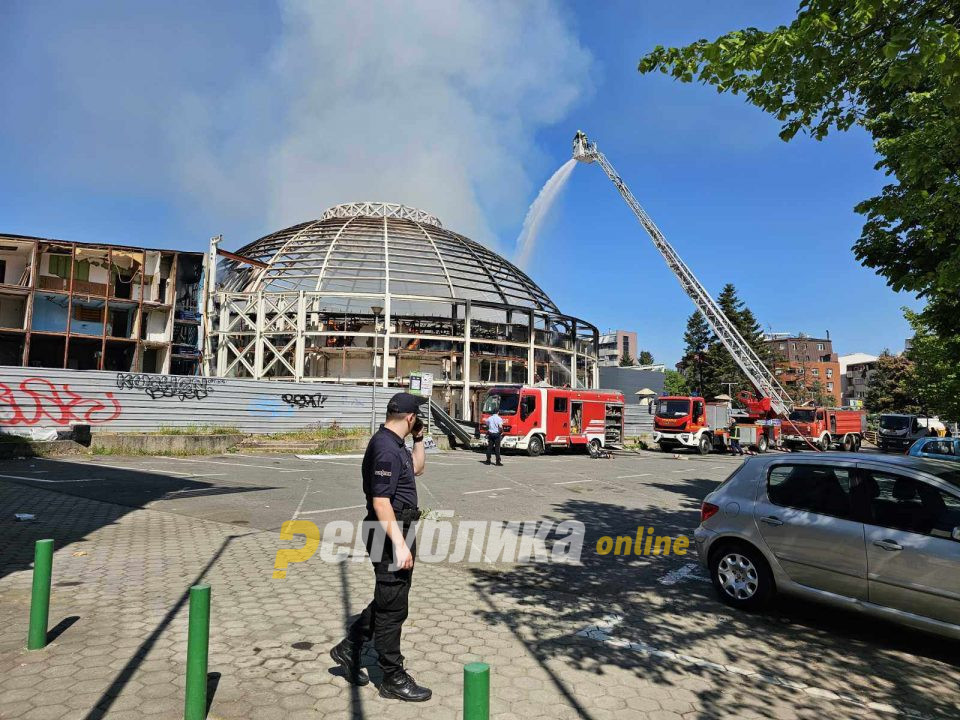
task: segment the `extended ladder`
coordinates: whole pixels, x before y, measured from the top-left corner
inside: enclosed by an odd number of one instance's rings
[[[582,131],[578,131],[573,142],[573,159],[586,163],[597,162],[617,188],[619,192],[649,235],[655,246],[677,278],[685,293],[689,296],[715,333],[750,381],[763,396],[770,398],[772,411],[785,418],[794,404],[791,398],[773,374],[762,362],[734,325],[726,316],[672,247],[606,158]]]

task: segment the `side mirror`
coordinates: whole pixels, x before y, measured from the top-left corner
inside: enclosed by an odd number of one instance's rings
[[[952,532],[951,536],[953,540],[960,542],[960,527],[955,527]]]

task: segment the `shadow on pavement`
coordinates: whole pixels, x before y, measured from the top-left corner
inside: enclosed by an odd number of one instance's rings
[[[938,716],[957,717],[960,675],[960,643],[930,636],[856,614],[792,599],[781,599],[764,613],[752,614],[732,610],[717,600],[711,584],[698,577],[666,581],[669,572],[698,562],[692,551],[687,556],[598,555],[596,542],[600,536],[636,535],[638,527],[655,528],[655,535],[691,535],[699,520],[699,500],[718,483],[695,477],[656,486],[688,497],[679,511],[653,507],[638,510],[601,502],[571,499],[555,504],[547,520],[578,519],[587,527],[581,566],[552,563],[523,564],[503,572],[474,568],[472,583],[488,607],[480,613],[488,623],[509,627],[581,717],[593,717],[554,668],[571,667],[602,676],[613,668],[632,673],[639,680],[678,690],[701,710],[703,717],[771,716],[770,694],[774,694],[798,715],[822,713],[830,701],[780,683],[748,681],[720,666],[736,666],[779,678],[791,678],[812,687]],[[577,631],[594,626],[613,615],[623,619],[608,631],[613,643],[575,635]],[[702,659],[717,666],[686,662],[679,654]],[[839,714],[853,714],[854,706],[840,703]],[[636,645],[666,653],[640,652]]]
[[[74,463],[35,458],[14,463],[6,462],[0,470],[0,577],[32,567],[35,540],[53,537],[55,550],[86,541],[85,537],[101,528],[115,523],[130,511],[163,499],[250,492],[273,489],[268,485],[214,485],[208,482],[165,474],[161,471],[148,471],[117,469],[89,463]],[[102,501],[92,512],[81,515],[74,514],[65,520],[55,507],[57,494]],[[32,514],[36,519],[26,522],[15,521],[14,514],[21,512]],[[38,493],[24,491],[25,487],[43,491]],[[59,517],[56,523],[51,520],[53,513]],[[34,477],[28,473],[43,470]],[[52,506],[53,512],[44,512]],[[62,482],[48,482],[55,479]]]

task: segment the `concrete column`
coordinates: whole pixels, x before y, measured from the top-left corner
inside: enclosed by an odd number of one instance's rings
[[[464,306],[464,338],[462,370],[463,374],[462,417],[467,420],[471,419],[470,412],[471,407],[470,402],[471,355],[472,350],[471,341],[471,300],[466,300]]]
[[[254,379],[261,379],[263,374],[264,345],[264,339],[263,330],[264,326],[265,304],[262,291],[258,291],[257,296],[256,309],[255,330]]]
[[[527,384],[532,386],[535,382],[535,333],[534,312],[531,310],[528,314],[528,342],[527,365]]]
[[[227,337],[226,330],[229,326],[232,303],[225,295],[221,294],[220,312],[219,321],[219,341],[217,353],[217,357],[216,376],[221,377],[225,376],[227,364],[227,351],[226,341]],[[141,322],[143,322],[142,313],[141,315]]]
[[[295,348],[295,381],[302,381],[304,375],[305,359],[305,343],[306,315],[306,303],[305,292],[301,290],[298,297],[296,331],[297,334]]]

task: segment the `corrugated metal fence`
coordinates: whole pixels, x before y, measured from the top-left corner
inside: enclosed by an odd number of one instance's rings
[[[237,428],[245,432],[280,432],[320,426],[325,427],[335,422],[344,427],[370,427],[371,386],[261,381],[115,372],[63,370],[0,366],[0,425],[16,428],[67,428],[72,424],[89,424],[92,431],[152,431],[167,427],[216,426]],[[376,423],[382,422],[388,400],[398,388],[377,388]]]
[[[627,404],[625,407],[625,415],[624,419],[625,431],[625,437],[638,437],[642,435],[651,434],[653,431],[653,416],[649,414],[647,405],[643,404],[638,405],[634,404]]]

